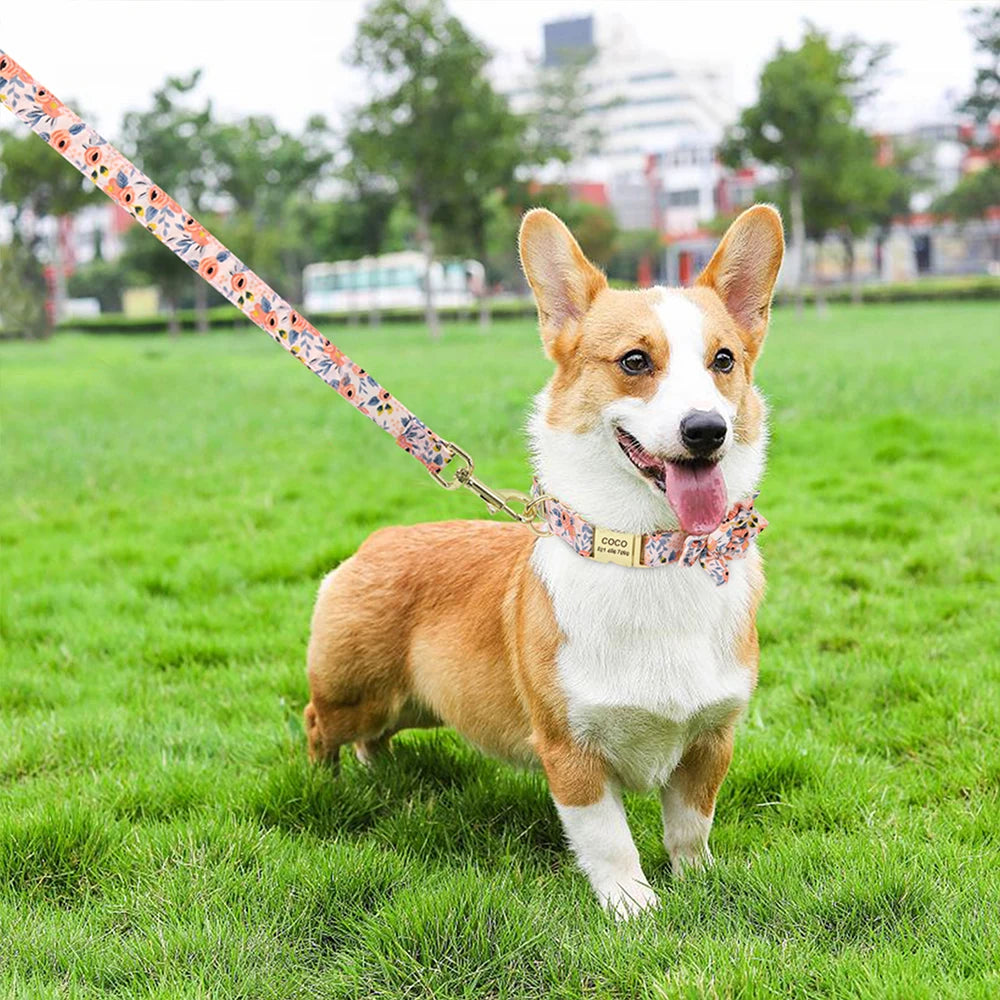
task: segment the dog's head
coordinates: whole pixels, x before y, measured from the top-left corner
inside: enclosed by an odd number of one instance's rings
[[[763,468],[766,439],[763,401],[753,385],[753,370],[767,332],[772,292],[783,255],[782,225],[777,211],[759,204],[736,218],[692,289],[611,290],[603,274],[588,261],[571,233],[557,217],[543,208],[529,211],[522,222],[519,243],[522,265],[537,302],[542,343],[557,369],[540,399],[531,428],[543,486],[591,519],[629,531],[679,526],[693,535],[715,530],[731,504],[754,490]]]

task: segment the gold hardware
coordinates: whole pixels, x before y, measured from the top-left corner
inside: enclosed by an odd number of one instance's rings
[[[503,513],[520,523],[527,524],[539,537],[552,534],[542,515],[545,501],[557,499],[547,494],[533,497],[521,491],[490,488],[474,476],[475,464],[468,452],[453,443],[445,441],[444,445],[465,463],[456,469],[452,480],[446,480],[437,469],[429,469],[431,476],[444,488],[450,490],[467,489],[484,501],[490,514]],[[596,562],[617,564],[629,567],[643,567],[643,535],[594,527],[593,558]],[[523,505],[523,509],[519,512],[511,504]]]
[[[466,465],[456,470],[455,478],[449,481],[445,479],[438,470],[428,468],[430,475],[444,488],[450,490],[456,490],[463,487],[464,479],[460,477],[460,473],[464,475],[471,475],[474,468],[474,462],[470,455],[458,446],[450,442],[443,441],[444,446],[465,461]]]
[[[642,535],[622,532],[600,527],[594,527],[593,558],[596,562],[611,563],[629,567],[642,567]]]
[[[489,487],[474,476],[475,464],[471,456],[463,449],[452,443],[445,441],[444,445],[466,463],[457,468],[451,480],[446,480],[437,469],[429,469],[431,476],[444,488],[450,490],[467,489],[484,501],[490,514],[502,512],[515,520],[529,525],[538,534],[548,534],[541,527],[535,515],[535,508],[545,500],[553,498],[546,496],[533,498],[521,491],[513,490],[497,490]],[[513,507],[513,503],[524,505],[521,513]]]

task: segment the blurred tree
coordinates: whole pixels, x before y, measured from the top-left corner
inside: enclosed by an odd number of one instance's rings
[[[483,260],[486,270],[486,284],[493,288],[498,284],[508,288],[528,290],[517,255],[517,235],[523,213],[535,203],[524,194],[520,184],[516,184],[507,190],[493,192],[486,201],[487,214],[486,235],[486,256]]]
[[[333,232],[336,238],[352,247],[351,256],[378,256],[385,248],[386,241],[389,236],[392,217],[401,201],[398,190],[388,179],[371,170],[359,150],[350,148],[350,142],[358,137],[354,135],[348,137],[351,158],[340,173],[347,186],[346,196],[336,205],[336,225]]]
[[[861,300],[861,290],[856,280],[855,242],[874,227],[881,231],[887,229],[893,218],[908,213],[911,196],[920,180],[908,167],[915,152],[901,147],[894,152],[891,165],[880,165],[878,157],[878,141],[859,129],[844,129],[838,144],[832,147],[822,161],[808,161],[802,168],[803,205],[807,238],[820,242],[834,234],[843,245],[845,277],[852,283],[852,295],[856,302]],[[784,182],[765,196],[776,200],[783,213],[790,213],[789,183]],[[817,285],[817,301],[822,305],[823,289]]]
[[[171,77],[154,93],[151,109],[127,114],[123,127],[126,151],[180,203],[203,219],[232,250],[293,301],[301,298],[301,270],[313,256],[300,227],[330,158],[327,123],[320,115],[310,118],[301,137],[280,130],[269,116],[253,116],[219,125],[214,119],[211,104],[192,101],[202,72],[196,71],[186,78]],[[158,286],[169,308],[174,309],[191,281],[199,330],[207,330],[208,285],[165,260],[173,256],[166,248],[153,246],[152,257],[133,238],[128,244],[130,275],[146,275]],[[166,255],[162,271],[151,265],[156,255]],[[227,195],[234,211],[221,214]]]
[[[618,248],[619,233],[614,214],[609,207],[579,201],[570,201],[562,210],[561,217],[574,234],[589,259],[599,267],[606,268]]]
[[[504,100],[495,94],[485,74],[489,53],[446,8],[442,0],[380,0],[370,8],[359,27],[350,59],[353,65],[367,72],[375,87],[375,97],[354,113],[347,140],[356,158],[398,190],[412,206],[417,223],[417,237],[429,271],[435,258],[434,222],[451,221],[466,228],[478,242],[486,227],[481,206],[466,204],[487,198],[499,175],[513,170],[510,151],[516,129]],[[425,284],[425,317],[433,339],[441,335],[429,280]]]
[[[654,283],[662,279],[663,247],[660,234],[652,229],[622,230],[618,236],[614,252],[607,264],[607,273],[609,278],[636,283],[640,270],[645,260],[650,268],[650,276]]]
[[[37,136],[29,132],[4,131],[0,131],[0,199],[14,208],[15,223],[29,242],[38,238],[37,222],[44,217],[65,215],[99,199],[100,195],[89,181]]]
[[[954,189],[936,201],[933,207],[935,211],[946,212],[961,220],[968,220],[982,217],[988,209],[1000,206],[1000,166],[995,164],[986,168],[971,172],[962,177]]]
[[[973,127],[968,143],[971,154],[981,163],[980,168],[971,170],[962,177],[954,189],[935,201],[933,210],[950,214],[962,221],[981,218],[992,208],[1000,206],[1000,163],[997,158],[1000,140],[994,130],[1000,121],[1000,6],[972,8],[969,12],[977,50],[984,58],[984,64],[977,68],[972,92],[958,107],[958,111],[972,117]],[[1000,236],[992,236],[993,263],[1000,262]]]
[[[304,242],[308,248],[311,261],[332,261],[372,256],[404,249],[412,237],[414,222],[406,206],[393,192],[370,190],[348,191],[337,201],[298,202],[291,207]]]
[[[148,110],[127,112],[122,125],[123,151],[170,196],[190,211],[200,216],[206,209],[206,199],[215,184],[212,142],[215,127],[210,100],[193,105],[192,97],[200,82],[201,70],[196,70],[186,77],[169,77],[152,96],[152,105]],[[130,229],[128,236],[125,265],[134,278],[142,275],[158,288],[171,313],[171,331],[176,332],[176,311],[178,298],[187,283],[195,295],[196,322],[199,332],[207,331],[208,286],[191,273],[191,269],[178,270],[172,251],[147,236],[149,247],[142,247]],[[162,268],[155,265],[155,260],[162,260]]]
[[[535,106],[529,120],[528,138],[533,148],[532,159],[539,163],[558,162],[567,167],[572,163],[601,153],[604,147],[607,129],[605,115],[623,103],[624,98],[611,98],[598,107],[594,103],[594,89],[589,78],[589,70],[597,57],[599,50],[592,48],[588,50],[572,50],[561,53],[555,65],[540,64],[536,67],[534,84]]]
[[[488,151],[486,155],[469,156],[464,169],[456,172],[456,182],[436,216],[437,221],[447,227],[452,237],[455,251],[465,257],[469,252],[485,266],[489,252],[489,229],[492,216],[505,207],[510,209],[509,198],[515,191],[515,177],[518,167],[536,158],[525,143],[526,119],[511,112],[506,97],[495,92],[483,76],[479,81],[463,123],[463,134],[471,149]],[[489,299],[489,284],[485,279],[476,291],[479,302],[480,328],[486,328],[490,322]],[[513,241],[507,253],[513,253]]]
[[[129,111],[124,117],[122,126],[123,150],[172,197],[194,211],[202,211],[204,197],[213,185],[213,165],[208,137],[215,126],[210,100],[199,106],[191,106],[189,98],[197,88],[201,77],[200,68],[185,78],[170,76],[152,96],[152,107],[144,111]]]
[[[119,262],[125,273],[125,281],[128,286],[145,285],[155,285],[167,310],[168,318],[168,331],[172,337],[180,333],[178,309],[181,296],[192,288],[192,282],[203,284],[202,280],[193,273],[192,268],[152,237],[143,226],[137,224],[129,227],[124,238],[124,250]]]
[[[393,218],[404,207],[398,189],[393,181],[372,169],[365,156],[367,138],[352,130],[347,137],[347,150],[349,158],[340,171],[340,177],[347,189],[341,200],[333,206],[332,224],[326,235],[326,241],[338,247],[340,251],[327,254],[325,260],[355,259],[367,256],[377,256],[390,249],[402,249],[399,233],[391,230]],[[370,325],[375,326],[379,321],[378,309],[373,305],[369,317]],[[352,305],[349,321],[355,324],[357,316]]]
[[[32,133],[2,131],[0,135],[0,201],[14,206],[14,227],[19,235],[19,247],[11,253],[6,265],[26,274],[25,269],[36,272],[23,257],[25,253],[39,260],[42,240],[39,224],[46,216],[58,219],[100,199],[100,193],[53,149]],[[52,249],[55,297],[54,310],[56,320],[61,315],[65,292],[65,261],[57,223],[57,230]],[[50,330],[43,311],[41,320],[30,324],[34,335],[41,336]],[[22,285],[4,283],[5,295],[17,295]],[[47,296],[44,286],[38,304],[43,307]],[[27,315],[31,308],[18,309],[19,315]],[[8,313],[12,307],[5,303]],[[31,294],[38,294],[34,286]]]
[[[892,162],[879,174],[878,183],[873,186],[878,193],[873,196],[868,214],[875,229],[876,255],[876,265],[880,267],[885,243],[889,237],[893,220],[910,216],[914,195],[932,184],[934,179],[920,165],[923,161],[924,150],[921,145],[895,141],[892,146]],[[861,290],[854,271],[853,246],[852,241],[852,255],[848,262],[852,283],[852,299],[859,304],[862,300]]]
[[[530,196],[530,204],[547,208],[559,216],[571,230],[588,258],[599,267],[607,267],[618,248],[619,230],[613,213],[609,208],[574,199],[571,192],[564,184],[547,185],[533,189]]]
[[[791,239],[800,303],[805,257],[807,184],[822,175],[826,164],[837,158],[842,165],[849,150],[857,157],[869,155],[858,138],[853,119],[856,107],[870,95],[873,78],[890,51],[886,45],[870,45],[851,37],[837,47],[819,28],[809,25],[798,49],[786,49],[782,44],[761,73],[757,103],[743,110],[736,125],[728,133],[720,151],[724,162],[735,168],[750,159],[784,168],[791,225]]]
[[[974,37],[977,51],[984,59],[984,64],[977,68],[972,92],[959,106],[958,110],[972,118],[977,125],[985,125],[995,120],[1000,112],[1000,4],[987,7],[978,6],[971,8],[968,12],[972,22],[970,29]],[[990,135],[982,138],[979,145],[995,148],[997,144],[996,136]]]
[[[51,332],[51,322],[45,307],[47,296],[47,287],[41,264],[20,233],[16,230],[10,243],[0,246],[0,288],[4,289],[0,303],[0,329],[9,335],[38,339],[45,337]]]
[[[96,258],[77,268],[68,280],[67,286],[70,296],[84,298],[92,297],[98,299],[102,313],[113,312],[120,312],[122,308],[122,297],[126,284],[124,270],[115,262],[110,262]]]
[[[249,216],[256,225],[265,226],[279,221],[292,198],[311,196],[331,160],[329,145],[329,128],[325,119],[318,115],[310,117],[301,136],[295,136],[278,128],[271,117],[258,115],[226,123],[212,130],[210,139],[219,188],[231,198],[239,211]]]
[[[220,227],[219,237],[240,257],[291,301],[301,301],[301,275],[303,267],[314,259],[312,249],[303,242],[300,224],[314,202],[316,189],[326,175],[331,159],[328,122],[321,116],[311,116],[300,137],[281,130],[269,116],[253,116],[214,127],[208,138],[219,190],[233,201],[233,210]]]

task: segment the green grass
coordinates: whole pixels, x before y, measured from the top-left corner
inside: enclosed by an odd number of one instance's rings
[[[232,333],[180,339],[61,336],[48,343],[2,345],[2,515],[4,664],[0,676],[0,995],[107,997],[809,997],[992,997],[1000,994],[1000,759],[998,321],[993,303],[833,308],[828,319],[779,312],[758,375],[772,405],[772,460],[759,504],[773,525],[763,539],[771,588],[761,615],[762,673],[718,807],[714,870],[673,882],[662,850],[654,797],[634,797],[627,803],[646,870],[663,901],[658,913],[620,927],[601,915],[566,851],[542,779],[485,759],[449,733],[398,737],[395,755],[370,774],[348,761],[338,782],[307,767],[299,714],[307,694],[302,661],[316,582],[379,524],[481,515],[475,500],[437,490],[415,462],[261,335]],[[484,335],[454,326],[435,347],[415,328],[345,331],[338,340],[435,428],[472,451],[489,483],[524,485],[523,409],[547,373],[531,324],[516,322]]]

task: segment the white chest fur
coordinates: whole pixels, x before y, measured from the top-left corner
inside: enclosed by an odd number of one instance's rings
[[[687,746],[700,731],[717,726],[748,702],[753,684],[752,674],[736,657],[737,641],[746,628],[751,596],[750,575],[760,557],[753,546],[745,559],[730,563],[730,581],[719,588],[700,567],[670,566],[645,570],[598,564],[578,556],[561,539],[539,539],[532,557],[533,568],[549,592],[559,626],[565,638],[558,657],[558,674],[567,702],[570,726],[575,738],[599,750],[627,787],[643,790],[664,785]]]

